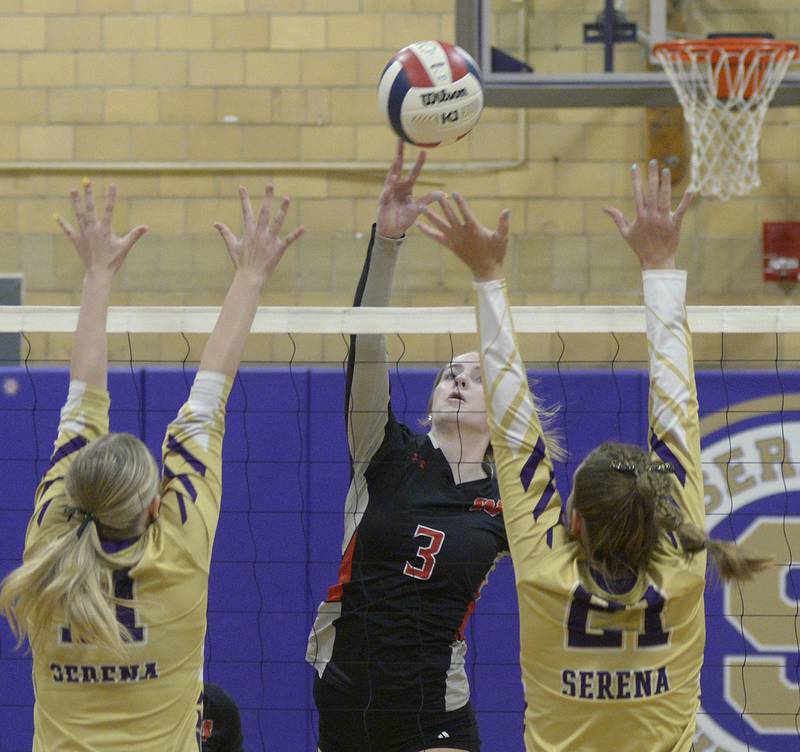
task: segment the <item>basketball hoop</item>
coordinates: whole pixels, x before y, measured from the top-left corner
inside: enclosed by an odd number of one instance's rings
[[[689,190],[726,200],[735,195],[746,195],[761,184],[758,169],[758,149],[761,131],[768,107],[789,66],[798,56],[798,44],[788,41],[780,41],[767,38],[725,37],[705,40],[682,40],[658,44],[653,47],[653,53],[660,62],[677,94],[692,135],[691,181]]]

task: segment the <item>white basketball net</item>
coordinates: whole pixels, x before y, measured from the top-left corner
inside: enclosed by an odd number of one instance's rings
[[[725,200],[732,196],[745,195],[760,185],[758,166],[758,150],[761,131],[768,107],[794,56],[792,49],[755,46],[745,50],[727,50],[723,48],[694,47],[687,45],[677,52],[656,48],[654,52],[676,91],[691,132],[692,145],[690,190]],[[727,92],[727,97],[720,97],[721,92]]]

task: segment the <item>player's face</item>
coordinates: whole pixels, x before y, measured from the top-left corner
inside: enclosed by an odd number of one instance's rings
[[[460,425],[473,430],[488,431],[485,403],[479,357],[476,351],[457,356],[445,367],[441,377],[434,390],[431,405],[431,417],[433,425],[439,425],[443,422],[449,423],[455,421]]]

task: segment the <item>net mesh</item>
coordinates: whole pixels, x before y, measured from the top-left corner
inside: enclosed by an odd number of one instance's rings
[[[261,311],[230,398],[224,452],[224,490],[210,583],[205,676],[231,693],[241,708],[247,749],[316,749],[317,733],[312,696],[312,671],[303,658],[316,608],[337,577],[350,466],[344,424],[344,385],[350,331],[387,331],[393,408],[399,420],[419,432],[436,370],[456,354],[477,348],[473,310],[425,313],[426,333],[408,332],[419,312],[387,309],[380,324],[368,311],[362,319],[343,310],[307,312],[306,324],[298,325],[297,310]],[[786,309],[692,309],[709,533],[773,555],[777,564],[748,587],[709,582],[706,597],[708,635],[696,749],[795,750],[800,740],[800,464],[800,326]],[[518,340],[537,393],[556,410],[555,424],[569,457],[555,469],[560,492],[566,497],[574,470],[589,450],[605,438],[647,444],[647,384],[642,310],[635,308],[548,309],[549,324],[537,309],[516,309]],[[18,564],[35,484],[46,466],[68,379],[69,311],[47,316],[37,309],[30,318],[0,321],[0,329],[21,331],[23,363],[5,363],[0,372],[0,462],[6,481],[0,511],[5,533],[0,544],[0,575]],[[153,318],[153,312],[129,310],[111,317],[111,428],[141,435],[157,456],[166,426],[186,397],[206,336],[198,318],[209,312],[178,309]],[[492,575],[467,626],[467,666],[484,749],[522,752],[523,699],[519,681],[517,604],[511,562],[505,559]],[[14,651],[4,622],[0,626],[0,705],[5,720],[0,752],[29,750],[32,729],[29,658]]]
[[[750,49],[737,44],[731,50],[717,44],[711,47],[701,43],[683,43],[656,45],[654,52],[677,94],[691,132],[692,146],[690,190],[725,200],[735,196],[746,195],[760,186],[758,163],[760,135],[767,111],[776,91],[797,53],[797,46],[780,45],[776,46],[765,45],[755,43]]]

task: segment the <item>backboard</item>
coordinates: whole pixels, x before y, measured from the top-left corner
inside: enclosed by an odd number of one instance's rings
[[[800,37],[800,6],[789,2],[776,2],[776,10],[764,11],[765,3],[753,0],[751,10],[746,1],[732,4],[718,0],[456,0],[456,42],[475,57],[483,72],[487,105],[504,107],[677,106],[677,99],[665,75],[649,53],[653,44],[675,38],[704,38],[710,33],[770,33],[779,38]],[[800,106],[800,75],[794,68],[779,89],[771,106]],[[615,12],[605,13],[610,5]]]

